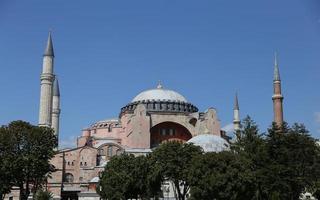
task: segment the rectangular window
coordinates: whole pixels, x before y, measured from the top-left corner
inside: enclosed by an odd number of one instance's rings
[[[161,135],[164,136],[166,135],[166,129],[161,129]]]
[[[170,136],[176,135],[175,134],[175,129],[170,129]]]
[[[108,156],[111,157],[112,156],[112,152],[113,152],[112,146],[109,146],[108,149]]]

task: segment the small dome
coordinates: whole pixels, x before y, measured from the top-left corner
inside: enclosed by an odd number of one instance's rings
[[[134,102],[146,100],[151,100],[170,101],[174,101],[187,102],[186,98],[177,92],[172,90],[166,89],[163,88],[161,84],[158,84],[157,88],[144,91],[137,95],[131,102]]]
[[[194,145],[202,147],[202,148],[204,151],[205,152],[219,152],[227,150],[229,150],[229,145],[227,141],[221,137],[216,135],[208,134],[203,134],[194,137],[190,139],[187,143],[193,143]]]

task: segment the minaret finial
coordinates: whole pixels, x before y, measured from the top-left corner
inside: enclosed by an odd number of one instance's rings
[[[158,82],[157,89],[162,89],[163,87],[160,80]]]
[[[52,40],[51,31],[50,29],[48,37],[47,44],[44,54],[44,56],[50,56],[54,57],[53,43]]]
[[[275,52],[274,63],[274,81],[280,81],[280,74],[278,64],[277,52]]]

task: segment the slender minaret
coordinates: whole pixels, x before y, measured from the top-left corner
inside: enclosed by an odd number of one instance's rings
[[[239,105],[238,100],[238,96],[236,92],[234,106],[234,111],[233,109],[234,113],[233,121],[234,127],[234,131],[236,134],[239,133],[241,127],[240,120]]]
[[[58,139],[59,133],[59,125],[60,111],[60,92],[58,80],[57,76],[55,76],[55,78],[53,88],[53,92],[52,109],[52,126],[51,126],[54,130],[54,132]]]
[[[54,78],[53,70],[54,62],[54,54],[52,40],[51,36],[51,32],[49,32],[49,34],[46,48],[43,57],[43,67],[41,77],[41,86],[40,99],[39,120],[39,126],[46,126],[50,127],[51,125],[52,102],[52,89]]]
[[[273,86],[274,90],[272,98],[273,102],[274,114],[274,121],[279,127],[282,125],[283,121],[283,107],[282,103],[283,101],[283,97],[281,93],[281,82],[280,75],[277,58],[277,57],[276,53],[275,56],[274,71]]]

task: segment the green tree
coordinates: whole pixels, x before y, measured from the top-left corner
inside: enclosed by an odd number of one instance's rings
[[[197,199],[208,200],[216,199],[223,200],[236,200],[251,199],[253,195],[252,183],[253,179],[251,172],[248,166],[247,160],[244,160],[234,153],[230,151],[226,151],[218,153],[206,153],[200,156],[195,157],[192,162],[193,163],[189,173],[190,177],[191,191],[190,189],[191,196],[191,200],[199,200]]]
[[[307,188],[315,185],[316,178],[320,177],[319,168],[319,148],[316,144],[314,139],[310,136],[304,125],[295,123],[291,128],[284,122],[280,127],[273,123],[267,134],[264,136],[260,134],[257,125],[248,116],[243,122],[243,129],[236,143],[232,146],[232,150],[236,153],[238,157],[246,161],[253,177],[252,186],[253,199],[298,199],[300,194]]]
[[[12,147],[11,149],[3,153],[5,157],[9,158],[13,156],[11,163],[11,169],[7,168],[3,170],[12,172],[13,176],[14,185],[20,188],[20,200],[27,200],[32,188],[34,193],[44,182],[48,174],[53,170],[53,166],[48,161],[54,156],[54,149],[57,145],[57,140],[51,128],[34,126],[24,121],[14,121],[5,126],[1,126],[0,132],[8,138]],[[0,140],[1,146],[5,141]]]
[[[14,185],[14,172],[13,168],[12,161],[15,158],[13,148],[14,148],[13,143],[13,139],[12,135],[7,132],[6,132],[4,127],[0,127],[0,200],[4,199],[4,196],[9,193],[11,189]]]
[[[178,142],[168,142],[163,144],[162,144],[153,151],[151,155],[151,165],[153,168],[154,174],[158,177],[160,176],[162,182],[166,181],[170,181],[173,183],[176,194],[176,198],[180,200],[185,200],[190,188],[189,177],[189,173],[192,163],[192,159],[196,156],[203,154],[201,148],[192,144],[187,144],[189,143],[182,144]]]
[[[52,193],[48,192],[50,191],[45,191],[41,189],[38,189],[38,190],[35,195],[34,199],[37,200],[49,200],[53,199],[53,197]]]
[[[264,184],[266,177],[268,174],[267,164],[269,163],[269,159],[268,154],[266,148],[266,141],[262,134],[261,134],[257,125],[248,115],[242,122],[243,128],[240,132],[240,134],[236,141],[231,147],[232,151],[236,154],[237,157],[242,159],[242,161],[245,161],[248,170],[249,168],[252,181],[249,185],[245,186],[248,191],[249,187],[252,194],[251,198],[247,199],[256,199],[258,200],[263,199],[267,199],[268,193],[265,189]]]
[[[106,166],[101,178],[97,191],[102,198],[112,200],[127,199],[131,198],[138,199],[147,199],[151,197],[157,196],[160,191],[161,182],[150,175],[150,169],[148,159],[148,157],[144,156],[140,156],[136,157],[132,155],[123,154],[121,155],[112,157]]]
[[[279,199],[298,199],[300,195],[305,189],[305,188],[313,185],[316,180],[316,178],[320,176],[317,166],[319,166],[319,148],[316,144],[315,139],[310,136],[308,131],[304,125],[295,123],[292,127],[288,127],[285,122],[280,128],[275,123],[268,131],[269,133],[267,137],[267,149],[270,162],[268,163],[269,175],[265,185],[268,190],[279,193]]]

